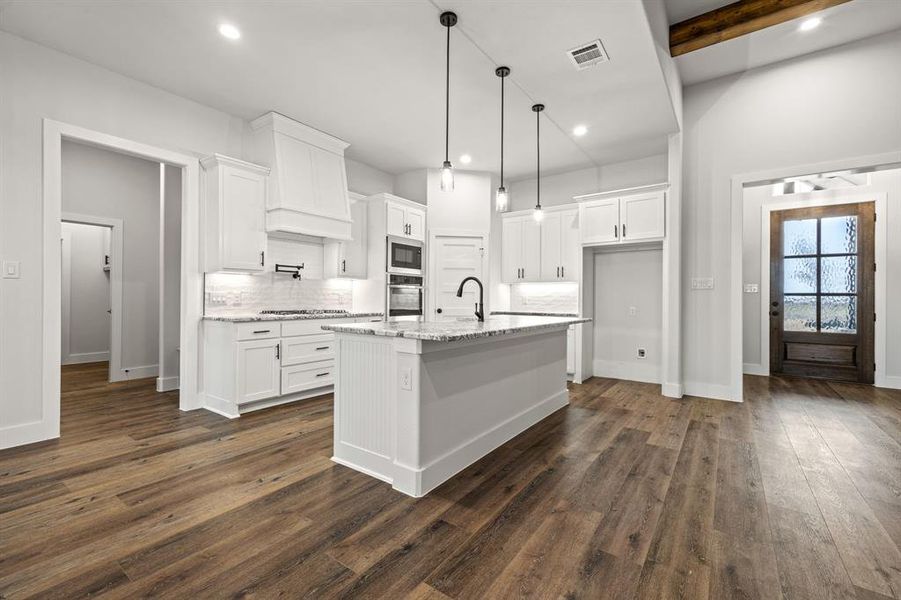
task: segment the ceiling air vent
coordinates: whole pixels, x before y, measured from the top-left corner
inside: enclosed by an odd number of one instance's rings
[[[607,62],[609,58],[600,40],[596,40],[577,47],[568,51],[567,54],[574,64],[577,69],[582,70],[600,63]]]

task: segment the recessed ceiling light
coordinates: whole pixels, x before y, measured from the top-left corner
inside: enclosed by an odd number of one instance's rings
[[[462,154],[459,159],[462,164],[467,164],[471,163],[472,159],[471,155],[466,154]]]
[[[814,17],[805,20],[800,24],[799,29],[801,31],[809,31],[815,28],[821,24],[822,19],[818,17]]]
[[[584,136],[587,132],[588,130],[587,126],[583,125],[578,125],[573,128],[573,135],[577,136],[578,137]]]
[[[241,37],[241,33],[238,28],[233,25],[227,23],[223,23],[219,25],[218,30],[221,35],[231,40],[236,40]]]

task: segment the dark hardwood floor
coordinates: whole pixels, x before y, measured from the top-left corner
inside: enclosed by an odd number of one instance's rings
[[[571,388],[572,404],[524,433],[420,500],[408,499],[385,484],[330,462],[332,416],[330,396],[263,411],[232,421],[201,411],[180,413],[175,394],[155,394],[152,379],[108,386],[104,364],[63,369],[62,439],[0,452],[0,597],[74,598],[87,596],[197,598],[217,597],[296,598],[682,598],[901,599],[901,393],[864,386],[797,379],[747,377],[745,404],[689,398],[677,402],[660,396],[658,386],[598,378]]]

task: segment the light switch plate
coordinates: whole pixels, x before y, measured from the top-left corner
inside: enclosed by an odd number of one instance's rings
[[[714,278],[710,277],[711,278],[691,278],[691,290],[710,290],[714,289]]]
[[[748,283],[744,285],[744,292],[747,293],[759,293],[759,284],[753,283]]]
[[[637,316],[637,307],[631,305],[628,309],[628,315],[631,316]]]
[[[2,263],[3,278],[10,279],[16,279],[20,278],[20,261],[10,261],[4,260]]]

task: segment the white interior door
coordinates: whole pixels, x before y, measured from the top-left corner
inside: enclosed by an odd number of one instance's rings
[[[462,236],[438,235],[432,238],[431,250],[433,258],[433,284],[430,292],[433,296],[431,319],[440,320],[474,317],[475,305],[479,301],[478,285],[472,281],[466,284],[462,298],[456,297],[456,292],[461,282],[468,276],[475,276],[486,285],[483,275],[484,269],[486,238],[481,235]]]

